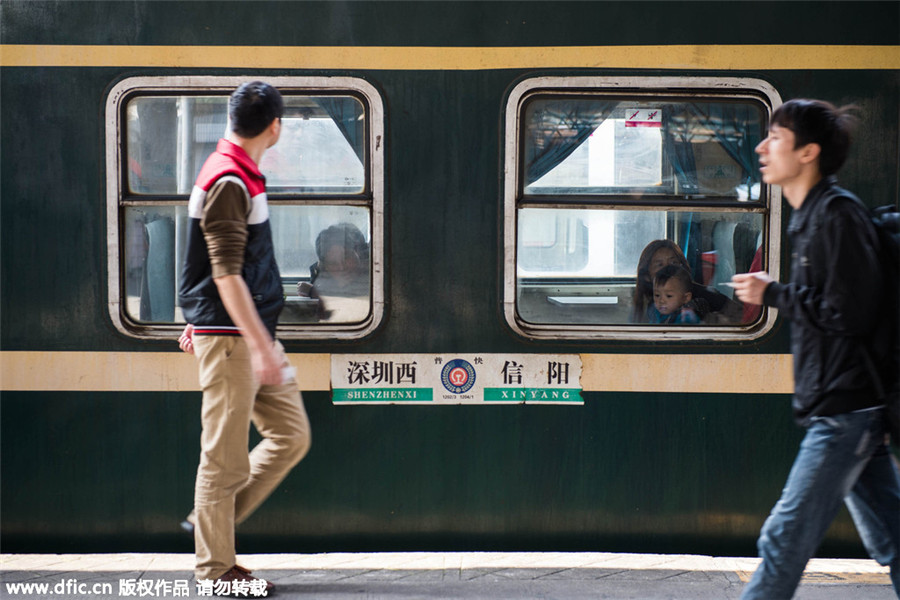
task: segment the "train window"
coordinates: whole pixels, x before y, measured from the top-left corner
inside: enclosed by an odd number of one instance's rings
[[[741,305],[728,284],[734,273],[765,269],[776,273],[781,202],[760,179],[755,148],[765,135],[769,114],[780,101],[776,91],[760,80],[725,78],[604,78],[577,77],[526,79],[511,92],[506,111],[505,252],[504,302],[507,321],[526,337],[658,339],[741,338],[759,335],[770,327],[773,316],[758,307]],[[678,267],[664,272],[657,288],[683,269],[676,307],[654,301],[653,274],[668,264]]]
[[[318,96],[286,96],[281,140],[267,151],[259,168],[267,175],[267,190],[270,197],[287,194],[352,195],[364,192],[364,172],[365,114],[363,104],[357,97]],[[131,194],[154,195],[189,192],[202,165],[226,131],[228,96],[182,96],[137,97],[127,103],[127,124],[128,189]]]
[[[266,175],[273,237],[286,301],[279,323],[280,338],[359,338],[375,329],[382,318],[383,204],[383,110],[380,97],[371,85],[353,78],[268,78],[282,93],[285,103],[281,140],[265,154],[259,169]],[[107,102],[108,219],[110,235],[110,312],[119,330],[141,337],[172,336],[185,321],[177,304],[177,281],[183,256],[187,217],[187,201],[200,168],[226,131],[228,95],[242,80],[227,77],[177,78],[133,78],[116,85]]]

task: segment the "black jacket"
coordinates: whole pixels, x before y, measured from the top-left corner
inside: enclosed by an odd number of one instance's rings
[[[794,417],[802,425],[807,426],[811,417],[840,414],[880,405],[866,357],[883,299],[883,283],[877,256],[877,240],[867,209],[853,194],[838,187],[834,178],[830,177],[822,180],[810,191],[800,208],[792,214],[788,228],[792,249],[790,284],[772,283],[766,288],[764,304],[778,308],[780,314],[791,321],[791,346],[794,362],[795,391],[793,401]]]

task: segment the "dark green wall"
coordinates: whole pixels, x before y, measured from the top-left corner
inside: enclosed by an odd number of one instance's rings
[[[897,44],[900,9],[895,2],[789,1],[774,3],[753,1],[710,2],[641,2],[632,0],[587,2],[543,1],[402,1],[374,2],[230,1],[224,6],[217,0],[169,2],[95,2],[91,0],[4,0],[0,31],[5,43],[88,44],[309,45],[512,46],[541,45],[551,46],[664,44]]]
[[[787,397],[705,396],[654,394],[586,394],[585,406],[333,406],[325,393],[308,393],[305,398],[313,429],[313,449],[263,507],[238,530],[242,551],[311,551],[362,549],[457,549],[630,550],[668,552],[753,554],[757,531],[777,498],[801,436],[790,420]],[[190,551],[190,540],[178,531],[178,523],[190,509],[199,450],[199,394],[130,393],[5,393],[0,434],[0,466],[2,470],[2,544],[5,551]],[[857,554],[862,550],[848,516],[841,517],[822,553]]]

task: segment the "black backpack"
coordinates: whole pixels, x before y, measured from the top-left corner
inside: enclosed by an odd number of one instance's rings
[[[885,285],[882,291],[884,301],[881,305],[878,324],[868,344],[862,347],[862,355],[874,382],[879,399],[883,399],[885,406],[885,426],[892,444],[900,448],[900,212],[895,205],[886,205],[870,210],[855,195],[835,186],[832,194],[822,199],[813,218],[816,228],[820,227],[830,200],[840,197],[852,200],[864,213],[868,213],[876,233],[879,268]]]
[[[894,445],[900,447],[900,213],[894,205],[888,205],[874,209],[871,214],[879,245],[879,259],[885,285],[885,301],[882,312],[882,323],[877,330],[873,345],[874,356],[867,355],[867,360],[873,373],[879,394],[885,399],[886,426]],[[881,364],[875,364],[878,358]]]

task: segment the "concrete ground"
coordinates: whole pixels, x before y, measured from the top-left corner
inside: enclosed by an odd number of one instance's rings
[[[597,553],[428,553],[280,554],[239,556],[239,563],[276,584],[275,598],[331,600],[360,599],[416,600],[421,599],[476,599],[499,600],[661,599],[710,600],[737,599],[759,561],[753,558]],[[108,599],[202,597],[211,590],[198,588],[192,574],[193,554],[88,554],[82,555],[0,554],[0,598]],[[814,559],[810,562],[795,598],[802,600],[831,599],[850,600],[896,600],[886,569],[869,560]],[[247,589],[247,597],[253,599],[255,590]]]

